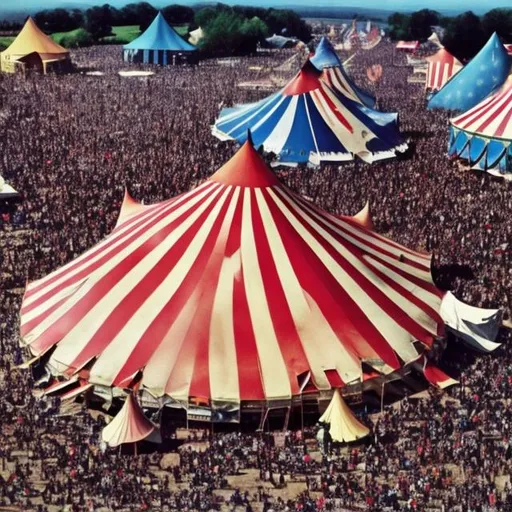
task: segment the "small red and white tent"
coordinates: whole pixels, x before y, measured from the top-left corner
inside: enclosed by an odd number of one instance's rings
[[[316,392],[363,383],[363,363],[375,369],[380,379],[420,358],[443,328],[439,312],[442,294],[432,282],[429,255],[410,250],[372,231],[367,208],[356,218],[335,216],[308,202],[282,184],[248,141],[239,152],[208,180],[190,192],[160,203],[144,207],[127,197],[113,233],[83,255],[44,278],[28,285],[21,311],[21,335],[24,343],[36,357],[45,355],[50,370],[68,379],[87,366],[90,382],[97,386],[129,388],[137,381],[142,391],[187,403],[199,397],[210,404],[288,400],[301,394],[306,384]]]
[[[512,44],[504,44],[504,46],[507,51],[509,55],[512,55]]]
[[[420,45],[419,41],[398,41],[397,46],[396,44],[396,49],[406,51],[410,51],[414,52],[418,49]]]
[[[118,446],[122,444],[135,443],[159,434],[158,429],[144,414],[135,398],[133,394],[129,394],[125,401],[123,406],[119,412],[112,420],[109,424],[105,426],[102,432],[102,440],[111,447]]]
[[[462,63],[443,47],[434,55],[427,58],[428,66],[427,73],[426,88],[434,91],[442,88],[445,83],[463,67]]]

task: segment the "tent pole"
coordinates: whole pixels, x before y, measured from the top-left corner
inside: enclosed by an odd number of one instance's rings
[[[381,413],[383,413],[384,407],[384,402],[385,384],[385,380],[383,380],[381,392]]]
[[[291,410],[291,404],[287,409],[287,414],[286,412],[285,420],[283,428],[283,432],[287,432],[285,431],[288,430],[288,427]]]
[[[301,413],[301,432],[303,438],[304,436],[304,418],[303,401],[303,397],[301,393],[300,409]]]

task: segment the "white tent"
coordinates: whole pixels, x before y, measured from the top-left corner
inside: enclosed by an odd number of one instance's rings
[[[120,411],[102,431],[102,440],[107,444],[112,447],[127,443],[135,443],[142,440],[147,440],[153,442],[161,442],[161,439],[158,427],[145,417],[139,405],[131,393],[126,399],[124,404]]]
[[[369,435],[369,429],[358,420],[344,401],[338,389],[336,389],[329,405],[319,421],[330,425],[329,431],[331,438],[334,442],[351,442]]]
[[[19,194],[14,188],[5,182],[4,178],[0,175],[0,199],[8,199],[13,197],[17,197]]]
[[[502,344],[495,342],[499,328],[502,322],[502,312],[497,309],[486,309],[470,306],[460,301],[449,291],[444,297],[441,304],[440,314],[447,327],[458,337],[473,348],[483,352],[492,352]]]

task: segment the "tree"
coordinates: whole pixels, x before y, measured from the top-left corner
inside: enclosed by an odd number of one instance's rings
[[[439,14],[435,11],[424,9],[412,13],[410,20],[408,34],[410,40],[419,40],[424,41],[432,34],[432,26],[439,24]]]
[[[245,18],[231,10],[226,10],[222,9],[214,18],[209,20],[206,25],[202,24],[205,35],[200,44],[200,49],[203,54],[210,56],[246,55],[255,52],[258,42],[262,40],[268,33],[268,27],[262,20],[257,17],[250,19]]]
[[[168,23],[172,25],[189,24],[194,21],[194,10],[187,6],[173,4],[162,9],[162,13]]]
[[[402,13],[397,12],[388,17],[389,33],[392,40],[403,40],[408,38],[410,22],[412,17]]]
[[[461,60],[467,60],[475,56],[485,43],[486,39],[481,25],[480,18],[470,11],[468,11],[454,18],[448,25],[443,43],[449,51]]]
[[[113,16],[111,11],[111,7],[106,3],[103,7],[93,7],[88,9],[85,13],[84,27],[94,40],[97,41],[101,38],[111,35],[112,29]]]
[[[76,16],[72,16],[70,12],[65,9],[57,8],[58,9],[44,10],[36,13],[34,17],[37,24],[43,31],[49,34],[56,32],[64,32],[76,29],[80,26],[80,23]]]
[[[484,15],[481,22],[482,30],[486,39],[488,39],[495,32],[506,42],[512,41],[512,9],[493,9]]]

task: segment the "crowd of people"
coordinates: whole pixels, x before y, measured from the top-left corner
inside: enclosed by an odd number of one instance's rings
[[[119,47],[100,46],[73,52],[73,58],[82,71],[71,75],[22,78],[0,74],[0,173],[23,195],[21,200],[0,212],[0,380],[3,392],[0,397],[0,505],[14,505],[25,511],[160,510],[334,510],[482,512],[512,511],[510,473],[512,469],[512,348],[507,331],[499,333],[503,346],[493,354],[477,357],[456,345],[447,348],[442,367],[461,382],[447,392],[431,390],[421,398],[410,398],[386,408],[383,414],[367,415],[363,408],[357,412],[373,431],[366,441],[349,448],[330,445],[321,454],[313,427],[287,432],[284,444],[278,446],[270,433],[213,433],[202,443],[187,443],[180,449],[179,462],[166,467],[163,453],[125,455],[116,450],[102,450],[99,440],[103,420],[79,405],[65,406],[53,397],[34,398],[32,370],[19,367],[26,356],[19,345],[19,310],[25,283],[45,275],[90,248],[114,228],[125,187],[146,205],[189,190],[217,170],[234,152],[234,146],[211,137],[210,128],[221,106],[257,100],[268,92],[237,88],[238,83],[257,79],[292,56],[287,52],[234,60],[228,65],[209,60],[195,67],[160,68],[151,77],[120,77],[117,72],[122,66]],[[475,306],[502,308],[508,318],[511,308],[512,247],[508,245],[512,230],[512,192],[508,182],[461,169],[460,163],[446,158],[448,113],[426,111],[423,86],[407,82],[412,70],[393,57],[392,44],[383,42],[370,51],[358,50],[349,70],[355,81],[376,93],[379,110],[399,113],[401,130],[411,146],[409,156],[371,165],[353,162],[276,171],[287,185],[333,213],[356,214],[369,199],[376,230],[407,246],[432,252],[434,275],[440,285],[450,288],[459,298]],[[235,488],[233,477],[254,470],[255,484],[251,489]],[[377,83],[368,83],[366,69],[377,62],[385,71]],[[297,496],[285,492],[298,481],[304,485]],[[85,68],[99,68],[103,75],[86,75]]]

